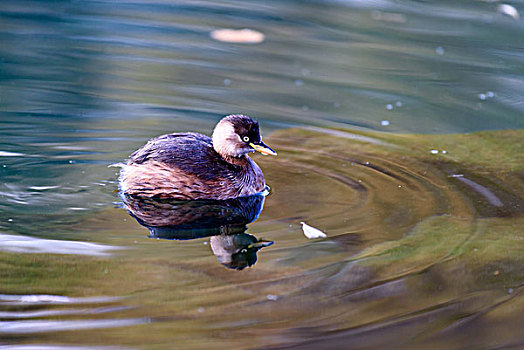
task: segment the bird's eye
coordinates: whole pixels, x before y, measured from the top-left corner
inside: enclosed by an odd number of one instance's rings
[[[244,142],[249,142],[249,137],[248,136],[244,136],[243,139]]]

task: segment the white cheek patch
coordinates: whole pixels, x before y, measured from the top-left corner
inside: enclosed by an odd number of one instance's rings
[[[219,154],[229,156],[238,157],[248,153],[252,152],[251,148],[242,141],[241,137],[235,132],[234,128],[230,123],[226,122],[220,122],[215,128],[213,134],[213,142],[214,148]]]

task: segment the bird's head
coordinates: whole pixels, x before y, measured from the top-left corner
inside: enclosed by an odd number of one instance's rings
[[[214,149],[223,157],[233,157],[237,158],[242,157],[252,152],[258,151],[265,155],[277,155],[277,153],[266,145],[262,140],[258,122],[247,116],[243,115],[229,115],[220,120],[214,129],[212,137]]]

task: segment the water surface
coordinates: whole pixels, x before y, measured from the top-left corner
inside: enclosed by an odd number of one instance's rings
[[[501,13],[498,2],[424,2],[382,1],[284,2],[273,1],[213,2],[2,1],[0,10],[0,347],[85,349],[260,348],[406,349],[517,348],[523,347],[522,324],[524,150],[522,20]],[[127,202],[117,194],[117,169],[106,166],[120,162],[154,135],[191,130],[209,134],[217,121],[228,113],[246,113],[259,119],[265,141],[280,154],[276,157],[255,156],[271,186],[270,195],[244,203],[207,203],[195,207],[169,202]],[[249,28],[266,35],[259,44],[226,43],[213,39],[209,33],[219,28]],[[302,221],[327,233],[327,239],[307,240],[302,231]],[[524,2],[510,2],[521,13]]]

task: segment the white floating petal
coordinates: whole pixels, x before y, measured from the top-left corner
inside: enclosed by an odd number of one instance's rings
[[[322,238],[326,238],[327,236],[325,233],[318,229],[306,224],[305,222],[301,222],[303,231],[305,236],[310,239]]]

